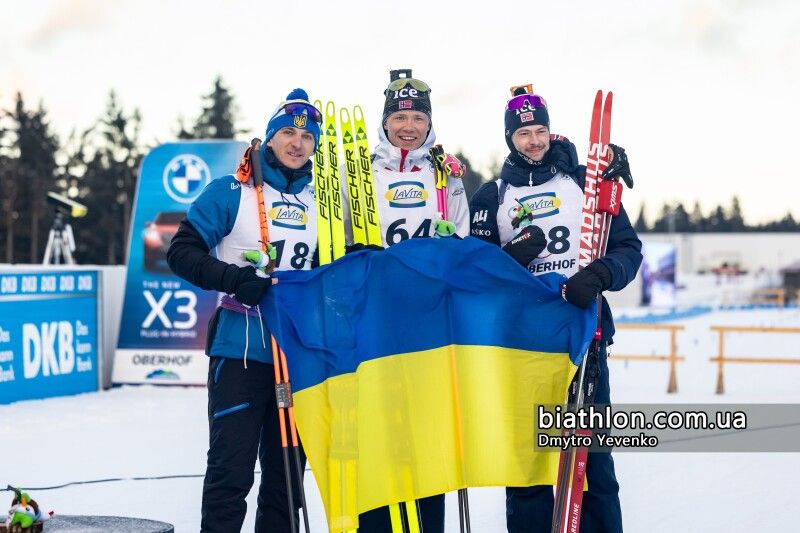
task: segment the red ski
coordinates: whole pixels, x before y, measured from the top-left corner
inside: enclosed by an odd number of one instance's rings
[[[611,161],[609,148],[613,95],[610,91],[603,102],[603,92],[598,90],[594,102],[590,132],[590,140],[585,181],[578,264],[581,269],[605,254],[611,218],[618,214],[621,203],[621,185],[617,179],[605,180],[602,175]],[[578,533],[580,525],[583,491],[588,454],[588,447],[570,447],[561,452],[560,456],[553,515],[552,533]],[[601,301],[602,296],[598,294],[596,326],[593,340],[588,351],[584,356],[575,378],[571,384],[567,401],[568,410],[577,411],[593,402],[598,373],[597,360],[601,345]],[[592,430],[580,429],[565,430],[561,433],[568,438],[572,436],[592,437]]]

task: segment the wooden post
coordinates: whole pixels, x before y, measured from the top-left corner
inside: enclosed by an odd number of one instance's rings
[[[725,329],[721,327],[718,330],[719,339],[718,340],[718,371],[716,393],[720,395],[724,394],[724,337]]]
[[[670,330],[670,354],[669,358],[670,364],[670,372],[667,393],[676,393],[677,391],[676,365],[677,359],[677,346],[676,339],[677,331],[675,327]]]

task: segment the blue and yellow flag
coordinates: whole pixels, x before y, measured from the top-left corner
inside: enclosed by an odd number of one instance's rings
[[[532,276],[499,248],[473,238],[455,239],[411,239],[384,251],[355,253],[315,270],[279,273],[280,280],[264,299],[265,319],[286,354],[293,388],[297,425],[324,502],[331,532],[356,528],[358,513],[394,503],[475,486],[526,486],[556,482],[558,454],[538,452],[535,447],[534,404],[560,404],[594,329],[594,309],[584,311],[564,302],[559,295],[560,275]]]

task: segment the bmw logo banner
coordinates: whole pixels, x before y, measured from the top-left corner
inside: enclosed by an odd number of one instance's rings
[[[166,255],[171,239],[192,203],[212,179],[234,173],[246,148],[247,143],[230,141],[193,141],[164,144],[156,147],[144,158],[141,167],[130,231],[125,291],[119,337],[114,363],[112,382],[120,383],[205,384],[208,364],[204,353],[207,324],[216,306],[217,293],[199,289],[171,273],[166,262]]]

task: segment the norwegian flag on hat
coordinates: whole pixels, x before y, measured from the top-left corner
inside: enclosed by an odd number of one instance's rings
[[[412,107],[412,100],[400,100],[398,104],[398,109],[411,109]]]

